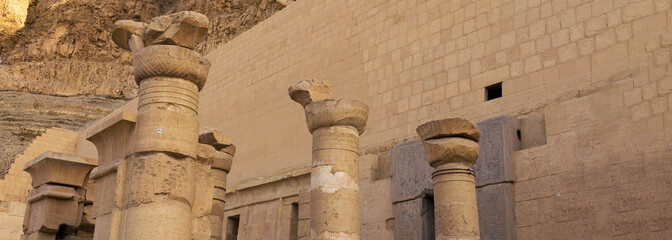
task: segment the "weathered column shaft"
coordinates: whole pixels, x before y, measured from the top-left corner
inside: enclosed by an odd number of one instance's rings
[[[440,232],[436,232],[437,239],[479,239],[478,211],[476,197],[475,179],[473,171],[469,169],[459,169],[461,168],[450,169],[445,166],[441,166],[432,175],[434,186],[435,227]]]
[[[197,114],[198,88],[194,83],[183,79],[163,77],[154,77],[140,82],[138,113],[138,121],[136,131],[136,155],[130,163],[126,192],[126,198],[123,217],[126,221],[122,229],[121,239],[190,239],[192,230],[192,218],[191,209],[194,197],[194,176],[195,160],[198,144],[198,127]]]
[[[360,238],[359,195],[358,175],[359,137],[364,131],[368,117],[368,106],[358,101],[341,99],[337,100],[329,99],[331,95],[331,83],[306,80],[298,83],[289,89],[290,98],[303,106],[309,131],[313,134],[310,198],[310,238],[323,240],[338,239],[352,240]]]
[[[129,21],[117,21],[117,28],[113,33],[113,39],[117,45],[132,52],[135,79],[139,86],[138,116],[135,132],[135,153],[128,163],[119,237],[121,239],[189,239],[202,237],[202,232],[208,232],[209,224],[204,224],[203,216],[208,216],[210,202],[208,197],[195,198],[195,182],[208,183],[208,163],[198,162],[199,146],[198,93],[205,83],[210,65],[206,59],[193,49],[207,33],[208,20],[206,16],[193,12],[181,12],[154,18],[150,24],[146,24]]]
[[[434,121],[426,123],[418,127],[417,131],[423,142],[429,164],[437,170],[432,175],[434,187],[435,234],[436,240],[475,240],[480,238],[474,171],[471,168],[478,158],[479,148],[477,142],[481,136],[475,124],[463,119],[454,118]]]
[[[358,239],[360,230],[359,207],[358,162],[359,132],[352,126],[333,126],[316,129],[313,133],[313,146],[311,176],[311,212],[310,216],[311,224],[311,236],[321,239]]]

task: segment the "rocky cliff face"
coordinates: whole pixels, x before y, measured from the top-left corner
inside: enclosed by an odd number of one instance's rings
[[[157,16],[187,10],[200,12],[209,17],[211,23],[206,41],[196,49],[205,54],[279,11],[293,0],[118,0],[0,0],[0,80],[0,103],[2,107],[0,114],[0,143],[9,142],[0,152],[0,179],[5,169],[1,164],[9,162],[21,147],[46,128],[55,127],[78,129],[89,121],[99,118],[122,100],[134,98],[137,93],[137,87],[132,78],[131,54],[119,48],[111,41],[110,34],[117,20],[127,19],[146,22]],[[63,97],[41,98],[34,95],[22,95],[27,93],[66,96],[78,96],[76,101]],[[82,113],[86,116],[76,120],[70,119],[70,112]],[[97,114],[89,114],[89,108],[80,108],[83,104],[97,109]],[[53,111],[45,115],[42,111],[49,111],[65,107],[69,112]],[[96,100],[85,103],[89,97]]]

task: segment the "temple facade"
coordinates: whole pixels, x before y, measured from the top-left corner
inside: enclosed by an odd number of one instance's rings
[[[394,1],[298,1],[204,57],[190,50],[201,31],[180,32],[181,27],[202,27],[197,16],[180,16],[156,23],[122,23],[115,42],[126,49],[150,57],[134,58],[136,80],[140,85],[140,97],[79,132],[51,128],[30,145],[0,182],[0,240],[53,234],[55,238],[132,239],[312,239],[464,239],[664,239],[672,233],[672,59],[672,9],[670,1],[488,1]],[[38,213],[47,207],[64,206],[82,214],[51,225]],[[48,179],[40,166],[59,166],[59,162],[76,166],[69,179]],[[163,66],[159,56],[164,56],[178,68],[193,69],[155,75],[151,66]]]

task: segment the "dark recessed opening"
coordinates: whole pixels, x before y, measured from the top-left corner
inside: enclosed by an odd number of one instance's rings
[[[521,141],[522,137],[521,139],[521,130],[517,129],[519,130],[516,130],[517,136],[518,141]]]
[[[236,215],[234,216],[228,217],[227,221],[226,240],[237,240],[238,236],[239,228],[239,223],[240,215]]]
[[[289,239],[292,240],[297,240],[298,238],[298,212],[299,208],[298,207],[298,203],[292,203],[291,205],[291,209],[290,228],[290,234]]]
[[[485,100],[487,101],[502,97],[502,82],[498,82],[500,83],[493,84],[485,87]]]

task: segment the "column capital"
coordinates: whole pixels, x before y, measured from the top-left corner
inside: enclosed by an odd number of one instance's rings
[[[57,184],[70,186],[76,188],[81,188],[83,185],[87,174],[97,165],[83,158],[66,154],[47,151],[36,158],[28,162],[24,166],[24,170],[30,174],[32,179],[32,186],[36,188],[47,183],[52,184]]]
[[[340,99],[336,100],[330,99],[325,99],[308,104],[305,108],[306,119],[309,130],[311,133],[320,128],[341,125],[354,127],[360,135],[364,132],[368,118],[368,106],[360,101],[354,100]]]
[[[305,108],[309,104],[316,101],[327,99],[331,98],[332,90],[332,86],[331,82],[325,81],[317,81],[312,79],[308,79],[299,82],[293,86],[288,89],[289,95],[291,99],[300,104]]]
[[[422,140],[430,166],[438,169],[442,165],[448,165],[441,168],[450,169],[451,167],[460,168],[470,168],[476,162],[479,152],[479,147],[478,142],[480,138],[480,133],[475,124],[467,120],[459,118],[452,118],[433,121],[421,125],[416,129]]]

